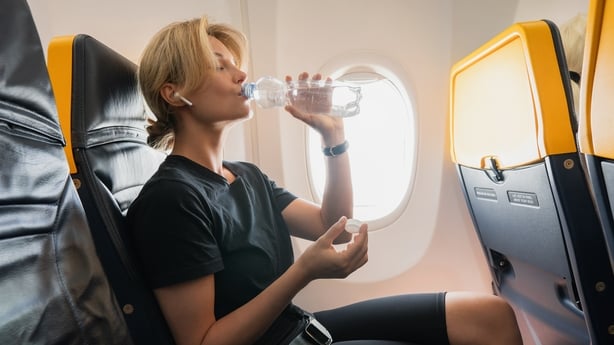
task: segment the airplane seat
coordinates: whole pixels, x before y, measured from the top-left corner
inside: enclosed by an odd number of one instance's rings
[[[148,146],[146,139],[146,112],[136,80],[136,64],[89,35],[53,37],[48,49],[48,65],[56,97],[63,130],[67,139],[66,154],[70,163],[71,175],[78,186],[78,191],[84,207],[97,251],[112,288],[118,301],[135,344],[174,344],[172,336],[151,290],[146,286],[138,265],[132,254],[130,242],[126,234],[125,216],[128,208],[139,192],[142,186],[156,170],[166,155]]]
[[[0,41],[0,163],[0,344],[131,344],[125,322],[97,256],[81,202],[71,179],[63,147],[65,143],[59,124],[56,106],[38,33],[26,0],[4,0],[0,14],[0,27],[3,37]]]
[[[614,282],[600,225],[592,201],[576,145],[571,88],[558,28],[549,20],[514,24],[453,66],[450,79],[450,119],[451,153],[467,205],[492,275],[493,291],[510,302],[516,312],[526,344],[614,344],[614,312],[614,291],[607,288]]]
[[[581,89],[579,119],[579,140],[580,151],[586,161],[587,172],[609,251],[609,257],[612,269],[614,271],[614,121],[614,103],[611,98],[614,93],[614,3],[603,0],[591,0],[587,20],[587,38],[581,84]]]

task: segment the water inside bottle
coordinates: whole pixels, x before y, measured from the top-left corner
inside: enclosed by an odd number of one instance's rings
[[[254,97],[257,101],[258,104],[264,108],[277,107],[284,106],[286,102],[286,96],[284,90],[268,90],[256,89],[254,92]]]
[[[289,103],[307,113],[316,114],[326,114],[334,116],[348,117],[358,115],[360,111],[359,103],[362,97],[360,87],[343,84],[322,81],[316,82],[311,81],[309,82],[295,82],[291,84],[287,95]]]

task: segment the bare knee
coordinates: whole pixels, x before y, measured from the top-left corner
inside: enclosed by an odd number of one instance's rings
[[[485,294],[465,292],[455,292],[446,294],[446,321],[450,343],[454,345],[473,344],[485,344],[515,345],[522,344],[521,338],[514,311],[505,300],[497,296]]]

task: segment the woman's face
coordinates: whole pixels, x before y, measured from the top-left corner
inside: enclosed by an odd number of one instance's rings
[[[192,110],[199,120],[211,123],[220,121],[235,120],[245,118],[250,115],[250,110],[248,100],[241,94],[241,87],[246,77],[246,73],[240,70],[235,64],[234,58],[228,49],[217,39],[210,36],[209,39],[213,52],[217,59],[217,68],[198,89],[188,95],[193,104]]]

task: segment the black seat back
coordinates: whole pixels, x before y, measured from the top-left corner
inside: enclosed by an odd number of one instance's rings
[[[127,329],[97,256],[82,206],[72,182],[63,150],[64,143],[39,37],[26,2],[22,0],[5,0],[0,14],[0,150],[2,157],[0,161],[0,344],[130,344]]]
[[[130,242],[126,235],[125,213],[138,194],[142,186],[157,169],[165,155],[147,145],[145,109],[136,80],[136,65],[104,44],[87,35],[77,35],[54,38],[50,44],[48,52],[48,63],[60,111],[60,118],[64,128],[69,148],[67,155],[71,160],[71,174],[79,186],[78,191],[84,206],[99,256],[122,310],[134,342],[138,344],[173,344],[172,338],[153,294],[143,281],[138,265],[133,258]]]

